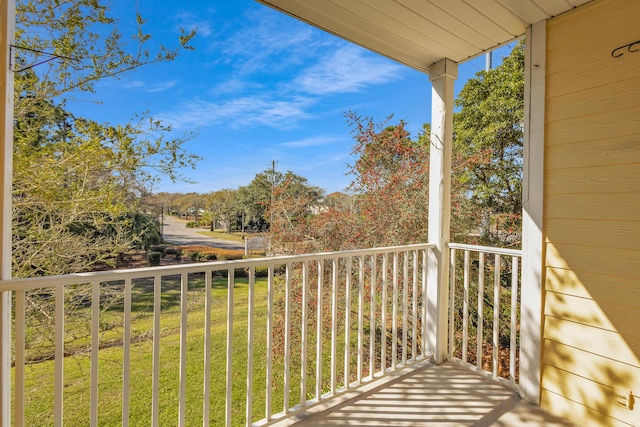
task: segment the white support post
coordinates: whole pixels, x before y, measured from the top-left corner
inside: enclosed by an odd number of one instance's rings
[[[521,314],[520,383],[522,397],[535,404],[539,404],[540,396],[542,329],[542,306],[544,275],[543,199],[544,165],[544,143],[546,44],[546,21],[541,21],[526,30],[525,77],[525,115],[523,181],[523,220]]]
[[[1,140],[0,151],[0,216],[0,279],[5,280],[11,278],[11,194],[12,172],[13,122],[14,87],[13,74],[11,70],[11,46],[14,42],[15,26],[15,0],[6,0],[0,3],[0,48],[2,52],[0,56],[0,92],[2,99],[0,103],[0,136]],[[0,298],[0,425],[6,426],[11,425],[11,292],[2,292]]]
[[[432,83],[432,108],[430,157],[428,242],[436,245],[429,253],[427,303],[428,348],[433,351],[434,362],[439,363],[444,361],[447,351],[448,268],[448,251],[447,246],[450,240],[451,152],[453,137],[453,117],[454,83],[458,73],[458,64],[446,58],[431,66],[430,79]]]

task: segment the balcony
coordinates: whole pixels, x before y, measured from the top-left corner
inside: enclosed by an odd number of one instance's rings
[[[396,247],[172,266],[3,281],[0,290],[14,293],[14,362],[12,387],[13,425],[205,425],[363,425],[419,425],[441,425],[445,422],[455,425],[513,425],[513,420],[534,425],[553,425],[554,420],[519,398],[519,327],[520,251],[449,244],[449,280],[438,289],[448,295],[448,308],[432,305],[437,284],[428,282],[429,270],[435,268],[434,245],[422,244]],[[439,334],[447,339],[447,364],[432,364],[434,349],[430,347]],[[447,315],[447,324],[438,324],[438,316]]]

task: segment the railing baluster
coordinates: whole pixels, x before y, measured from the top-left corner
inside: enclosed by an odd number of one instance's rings
[[[450,290],[449,319],[449,355],[453,356],[455,349],[454,343],[455,345],[454,336],[455,320],[454,316],[455,310],[455,287],[456,265],[456,250],[451,248],[450,257]]]
[[[455,254],[457,250],[465,250],[464,269],[464,284],[462,324],[456,322],[452,312],[450,312],[450,329],[449,333],[450,359],[468,366],[468,340],[474,338],[467,335],[472,321],[469,303],[472,287],[476,285],[473,275],[471,257],[474,252],[478,253],[477,294],[477,319],[475,367],[502,384],[517,388],[518,342],[519,338],[518,323],[519,309],[518,290],[520,286],[519,265],[522,254],[521,250],[462,244],[450,243],[451,259],[451,286],[450,307],[455,307],[456,312],[460,309],[456,307],[455,290],[456,267]],[[511,284],[503,284],[503,266],[507,257],[511,258]],[[488,288],[485,282],[487,265],[494,269],[493,286]],[[460,358],[453,355],[455,348],[454,344],[459,333],[462,338],[462,349]],[[502,293],[503,285],[511,288],[510,302],[505,300]],[[502,304],[512,305],[508,315],[504,316],[501,309]],[[490,325],[486,322],[491,322],[492,331],[490,336],[484,333],[484,328]],[[485,314],[488,306],[492,306],[492,318],[487,318]],[[509,357],[500,349],[506,344],[510,348]],[[502,341],[507,330],[509,330],[509,342]],[[486,352],[484,344],[487,344],[486,348],[492,348]],[[486,293],[493,292],[493,298]],[[484,303],[488,297],[490,302]],[[505,368],[508,362],[510,368]]]
[[[289,397],[290,389],[290,380],[291,358],[290,354],[291,348],[290,340],[291,330],[291,271],[292,265],[288,263],[286,264],[285,295],[285,319],[284,342],[284,386],[283,411],[285,414],[289,414],[290,402]]]
[[[376,322],[375,318],[376,296],[376,283],[377,255],[373,254],[371,257],[371,267],[370,290],[370,340],[369,363],[369,374],[371,379],[374,379],[375,365],[375,340]]]
[[[387,317],[387,281],[388,257],[388,253],[383,254],[382,271],[382,291],[381,314],[381,374],[384,375],[386,371],[386,349]]]
[[[186,374],[187,352],[187,324],[188,318],[187,314],[188,304],[188,275],[182,272],[181,277],[180,311],[180,350],[179,373],[179,396],[178,419],[178,426],[185,426],[186,414]]]
[[[516,365],[517,343],[517,337],[516,333],[518,329],[517,326],[518,291],[518,284],[519,262],[518,257],[512,257],[511,295],[511,317],[510,340],[510,380],[514,385],[516,381]]]
[[[478,314],[477,323],[477,341],[476,366],[480,369],[482,369],[482,365],[484,336],[483,330],[484,324],[484,283],[484,252],[479,252],[478,289],[478,295],[477,310]]]
[[[463,362],[467,363],[468,341],[468,334],[469,312],[469,261],[470,253],[468,250],[464,250],[463,283],[463,309],[462,344],[462,358]]]
[[[319,260],[317,263],[318,276],[317,285],[317,330],[316,353],[316,398],[319,403],[322,398],[323,354],[322,348],[323,344],[323,286],[323,272],[324,262]]]
[[[402,315],[402,364],[406,366],[407,360],[407,354],[408,332],[408,276],[409,272],[408,267],[408,252],[404,250],[403,255],[403,279],[402,298],[403,302]]]
[[[376,376],[377,350],[381,360],[380,371],[382,375],[418,359],[420,351],[426,356],[427,349],[420,345],[420,334],[426,334],[424,322],[426,306],[419,303],[426,291],[426,252],[431,245],[410,246],[296,256],[270,260],[244,260],[206,264],[199,269],[194,265],[157,269],[91,273],[87,275],[71,275],[67,278],[52,278],[50,282],[17,282],[17,290],[12,280],[0,282],[0,291],[15,291],[14,410],[13,425],[24,425],[25,380],[25,293],[27,289],[53,288],[55,299],[55,338],[54,425],[61,426],[65,420],[64,411],[65,323],[67,286],[91,286],[91,354],[87,356],[90,366],[90,375],[87,393],[89,425],[97,426],[100,398],[99,358],[100,354],[101,284],[116,281],[124,283],[121,415],[123,427],[130,424],[129,418],[135,416],[131,403],[135,384],[131,377],[136,323],[132,313],[133,285],[139,280],[153,277],[153,316],[151,425],[157,427],[162,416],[160,402],[160,366],[162,281],[165,276],[179,275],[180,287],[179,320],[179,383],[176,388],[178,425],[183,426],[188,422],[187,415],[194,403],[187,400],[187,363],[189,343],[188,322],[190,318],[189,283],[190,275],[205,273],[204,282],[203,385],[202,426],[211,424],[211,389],[213,300],[212,269],[224,269],[228,274],[226,356],[225,425],[235,425],[243,421],[233,420],[233,381],[237,381],[233,374],[234,304],[235,268],[245,268],[249,270],[245,422],[248,427],[253,423],[253,392],[256,340],[256,266],[269,264],[267,313],[266,384],[265,423],[273,422],[272,406],[274,383],[274,370],[275,265],[270,262],[279,262],[286,266],[284,377],[284,412],[280,417],[306,406],[310,378],[309,339],[313,332],[309,330],[309,307],[314,304],[309,284],[312,262],[318,264],[317,325],[315,394],[318,401],[322,400],[324,359],[327,329],[331,325],[331,394],[337,394],[340,373],[338,347],[343,342],[338,326],[344,320],[344,389],[368,381]],[[328,311],[323,305],[324,265],[328,260],[332,260],[331,295],[331,324],[323,318]],[[298,265],[302,268],[301,318],[294,316],[293,305]],[[299,318],[301,322],[301,357],[291,357],[293,333]],[[300,361],[300,405],[291,404],[289,395],[293,378],[297,378]],[[378,291],[378,264],[382,264],[381,296]],[[345,295],[342,299],[341,274],[345,274]],[[418,283],[419,268],[423,269],[422,287]],[[371,283],[370,295],[365,295],[366,281]],[[357,341],[357,367],[352,353]],[[391,355],[387,354],[388,338],[391,338]],[[512,316],[512,324],[518,320],[516,311]],[[356,284],[354,267],[359,269]],[[382,331],[380,339],[376,338],[378,328]],[[352,293],[357,290],[357,304]],[[513,288],[517,300],[517,283]],[[384,260],[380,263],[376,262],[380,255]],[[371,277],[365,277],[370,267]],[[341,317],[344,303],[345,317]],[[377,318],[379,302],[381,313]],[[353,335],[357,327],[357,340]]]
[[[131,336],[131,316],[132,282],[131,278],[126,278],[125,283],[124,308],[124,318],[123,357],[123,380],[122,403],[122,426],[125,427],[129,425],[129,410],[130,378],[130,358]]]
[[[301,378],[300,401],[300,406],[302,407],[306,406],[307,384],[307,354],[308,348],[307,344],[308,336],[308,264],[306,260],[303,264],[302,277],[302,307],[301,344]]]
[[[398,286],[398,252],[394,250],[393,257],[393,279],[392,302],[392,353],[391,366],[393,371],[395,371],[397,364],[397,326]]]
[[[413,260],[412,303],[412,337],[411,358],[413,361],[417,361],[417,339],[418,341],[417,332],[417,290],[418,284],[417,280],[418,264],[418,255],[417,251],[413,251]]]
[[[252,405],[253,401],[253,368],[254,346],[254,332],[255,310],[255,267],[249,267],[248,300],[248,316],[247,339],[247,383],[246,390],[246,426],[249,427],[252,425],[252,413],[253,409]]]
[[[233,399],[232,392],[233,372],[232,374],[233,346],[233,328],[234,306],[235,271],[232,267],[227,270],[228,281],[227,288],[227,333],[226,356],[226,388],[225,411],[225,423],[227,427],[232,426],[232,405]]]
[[[161,327],[160,323],[161,305],[161,286],[162,282],[160,274],[159,275],[154,276],[154,298],[153,321],[153,340],[152,371],[152,419],[151,421],[152,427],[159,427],[159,387],[160,365],[160,349]]]
[[[275,264],[268,264],[268,281],[267,310],[266,353],[266,381],[265,404],[265,420],[270,422],[272,414],[272,383],[273,375],[272,371],[273,359],[273,327],[274,305],[274,284]]]
[[[344,356],[344,385],[345,389],[349,389],[350,383],[350,368],[351,324],[351,285],[352,263],[353,261],[351,257],[346,257],[345,296],[345,333]]]
[[[427,323],[427,306],[428,306],[426,297],[427,295],[427,288],[428,254],[428,249],[425,249],[421,251],[422,253],[422,317],[421,321],[422,333],[422,357],[426,358],[428,354],[427,343],[427,333],[429,325]]]
[[[332,396],[336,394],[337,371],[337,300],[338,262],[337,258],[333,258],[332,263],[332,319],[331,323],[332,327],[331,338],[331,394]]]
[[[97,427],[98,423],[98,403],[99,399],[98,392],[98,365],[100,322],[100,282],[91,282],[92,291],[91,310],[92,308],[91,319],[91,354],[90,367],[90,423],[91,427]],[[16,361],[16,367],[19,365]]]
[[[26,292],[22,290],[15,291],[15,385],[14,409],[15,419],[14,427],[24,427],[24,421],[25,379],[25,344],[26,322]]]
[[[63,404],[64,382],[64,349],[65,321],[64,317],[65,313],[64,308],[64,285],[59,285],[55,287],[55,371],[54,394],[54,423],[55,427],[63,427]]]
[[[358,299],[358,345],[357,353],[358,357],[357,364],[357,380],[358,384],[362,384],[363,364],[364,326],[364,285],[364,256],[359,256],[359,270]]]
[[[205,311],[204,334],[204,356],[203,354],[204,364],[203,391],[203,427],[209,426],[210,414],[210,387],[211,365],[211,298],[212,276],[212,272],[208,269],[205,273]]]
[[[494,296],[493,319],[493,367],[492,372],[494,377],[498,377],[499,353],[499,326],[500,304],[500,284],[501,262],[501,256],[496,253],[495,257],[494,286]]]

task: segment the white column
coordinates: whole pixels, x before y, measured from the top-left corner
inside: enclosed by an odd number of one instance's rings
[[[546,50],[546,21],[541,21],[528,29],[526,33],[525,78],[525,111],[523,181],[523,224],[522,249],[523,253],[521,303],[520,383],[522,397],[535,404],[539,404],[540,394],[540,381],[542,334],[542,308],[544,268],[543,204],[545,88]]]
[[[427,325],[428,329],[427,342],[428,348],[434,352],[434,362],[443,363],[447,352],[448,278],[449,259],[447,246],[450,240],[451,154],[453,135],[453,116],[454,84],[458,71],[458,64],[446,58],[430,67],[430,79],[432,83],[432,105],[429,192],[428,242],[436,245],[429,256],[427,302]]]
[[[0,279],[5,280],[11,278],[11,193],[12,171],[13,124],[13,103],[14,89],[13,74],[11,70],[11,52],[10,45],[14,43],[15,15],[15,5],[14,0],[6,0],[0,3],[0,92],[2,99],[0,103],[0,190]],[[4,426],[11,425],[11,292],[2,292],[0,296],[0,424]]]

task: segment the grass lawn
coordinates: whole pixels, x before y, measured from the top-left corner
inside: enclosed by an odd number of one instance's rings
[[[150,282],[140,281],[135,283],[132,308],[132,341],[130,357],[130,425],[146,426],[150,424],[152,395],[152,332],[153,318],[152,307],[153,293],[149,292]],[[180,342],[179,279],[163,279],[162,294],[159,415],[160,425],[176,425],[178,418]],[[101,349],[99,353],[99,425],[120,425],[122,420],[122,317],[121,306],[102,312],[100,324],[121,325],[108,328],[101,336]],[[203,279],[197,277],[189,279],[187,336],[187,368],[186,409],[187,425],[202,425],[204,369],[204,342],[205,320]],[[210,425],[221,425],[224,421],[224,404],[225,388],[227,279],[219,278],[212,283],[211,323],[210,416]],[[246,279],[236,279],[234,292],[233,397],[234,425],[244,425],[247,362],[248,287]],[[64,426],[89,426],[90,402],[90,353],[81,351],[64,359]],[[53,426],[54,361],[50,360],[26,365],[25,426]],[[255,290],[256,299],[255,314],[255,360],[264,360],[266,344],[266,302],[267,282],[257,279]],[[265,371],[262,363],[254,363],[254,389],[261,391],[254,393],[254,421],[264,417]],[[72,342],[76,348],[82,348],[82,343]]]
[[[330,391],[331,363],[336,367],[337,387],[344,385],[346,328],[350,330],[350,381],[355,380],[358,318],[357,282],[353,280],[350,306],[345,306],[344,285],[337,286],[338,313],[334,336],[331,331],[331,286],[326,282],[320,301],[314,286],[310,286],[308,303],[302,304],[302,289],[299,281],[294,281],[290,291],[291,307],[288,315],[285,305],[285,293],[282,277],[274,284],[272,412],[280,412],[284,405],[284,358],[286,318],[290,323],[290,362],[289,407],[314,396],[316,386],[315,371],[316,367],[315,350],[318,304],[322,309],[323,334],[322,377],[322,392]],[[205,292],[203,275],[189,275],[186,363],[186,425],[203,425],[203,387],[205,374],[210,378],[210,425],[224,424],[226,388],[227,278],[214,278],[212,283],[211,320],[209,325],[205,324]],[[150,424],[152,413],[153,280],[146,279],[133,282],[132,303],[129,403],[129,423],[133,426],[146,426]],[[178,276],[162,278],[162,294],[158,423],[163,426],[176,425],[178,420],[180,351],[180,283]],[[81,307],[73,318],[66,321],[65,351],[69,353],[64,362],[64,426],[89,426],[90,408],[90,325],[88,307]],[[99,425],[122,425],[123,336],[122,303],[118,303],[104,308],[100,316],[99,387]],[[25,426],[53,426],[54,360],[46,360],[53,351],[51,344],[42,337],[51,337],[49,333],[38,334],[38,324],[28,324],[27,329],[27,357],[33,360],[44,360],[26,365]],[[233,425],[245,425],[247,373],[248,283],[246,278],[237,278],[234,286],[232,396]],[[254,422],[265,417],[266,366],[267,280],[258,278],[255,285],[255,301],[252,415]],[[305,395],[301,397],[302,307],[308,307],[307,350],[306,368],[308,379]],[[209,372],[204,371],[204,334],[207,327],[211,330],[211,366]],[[365,322],[363,348],[366,353],[370,330]],[[105,294],[123,284],[103,284]],[[345,312],[352,313],[349,326],[345,324]],[[378,323],[376,333],[378,346],[382,337]],[[369,313],[369,304],[365,301],[362,313]],[[336,354],[332,362],[332,348],[335,344]],[[365,357],[364,376],[369,371]],[[325,281],[331,280],[327,271]]]

